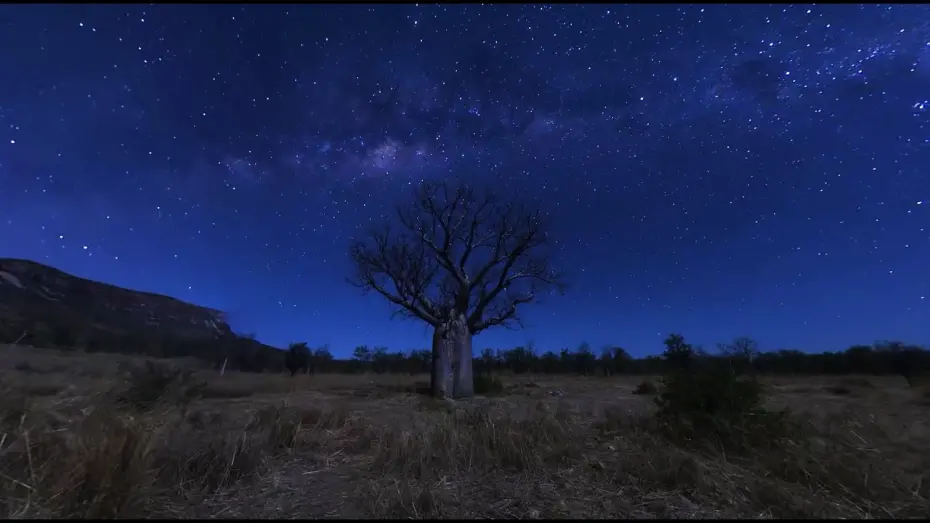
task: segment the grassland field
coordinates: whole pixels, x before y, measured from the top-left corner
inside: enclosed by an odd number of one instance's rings
[[[219,373],[184,360],[145,361],[112,354],[68,353],[22,347],[0,348],[0,517],[309,518],[313,517],[472,518],[639,518],[782,517],[907,518],[930,516],[930,387],[911,387],[896,377],[762,377],[770,410],[787,409],[798,428],[793,437],[776,445],[731,453],[711,445],[673,443],[655,429],[653,395],[633,394],[637,384],[659,378],[638,376],[596,377],[504,376],[502,394],[457,401],[437,400],[420,393],[429,376],[387,375],[297,375]],[[174,379],[165,378],[165,368],[181,369]]]

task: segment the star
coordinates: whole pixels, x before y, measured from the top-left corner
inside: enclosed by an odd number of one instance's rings
[[[5,255],[38,260],[79,276],[175,296],[226,312],[261,340],[282,347],[295,340],[329,344],[338,357],[365,343],[402,349],[429,344],[422,325],[393,321],[387,304],[347,287],[349,242],[372,227],[393,219],[422,182],[449,181],[492,188],[498,198],[529,203],[546,215],[557,250],[553,261],[571,275],[571,291],[526,308],[524,331],[488,330],[475,340],[479,347],[521,346],[531,336],[543,349],[621,344],[638,356],[662,350],[661,339],[673,330],[702,345],[750,334],[768,349],[834,350],[879,339],[925,337],[930,239],[923,213],[930,189],[930,100],[930,8],[922,5],[800,6],[781,5],[699,6],[502,5],[485,8],[463,5],[284,5],[87,7],[79,14],[38,4],[15,6],[18,22],[4,31],[17,50],[0,56],[2,70],[17,71],[17,81],[0,84],[0,223]]]

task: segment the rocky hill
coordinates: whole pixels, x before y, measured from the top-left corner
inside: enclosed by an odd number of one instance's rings
[[[127,289],[78,277],[48,266],[27,260],[0,258],[0,343],[18,342],[26,345],[106,352],[137,353],[161,357],[190,356],[213,360],[230,356],[231,346],[248,353],[263,349],[274,349],[234,334],[221,311],[194,305],[167,296]],[[248,368],[250,362],[244,361],[237,367]]]

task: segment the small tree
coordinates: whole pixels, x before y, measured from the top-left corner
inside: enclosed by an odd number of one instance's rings
[[[323,346],[313,351],[311,356],[310,373],[319,372],[326,372],[330,370],[334,357],[327,346]]]
[[[718,350],[729,362],[730,367],[733,372],[737,374],[743,374],[747,373],[754,376],[755,361],[759,353],[758,343],[751,338],[743,336],[737,338],[732,342],[728,344],[718,344]]]
[[[562,288],[561,277],[551,268],[546,250],[548,238],[542,214],[520,205],[500,201],[489,192],[481,194],[466,185],[452,187],[444,183],[425,183],[417,188],[413,203],[397,207],[397,224],[387,223],[354,242],[350,251],[356,270],[349,282],[367,292],[374,291],[389,301],[400,315],[419,319],[434,328],[431,389],[435,396],[469,397],[473,395],[472,356],[471,340],[474,335],[488,328],[519,324],[518,307],[537,300],[545,290]]]
[[[666,348],[663,354],[667,368],[667,370],[678,371],[688,370],[692,366],[695,356],[695,352],[693,348],[690,344],[686,343],[682,335],[673,333],[668,336],[664,342]]]
[[[366,345],[359,345],[353,351],[353,358],[356,362],[359,370],[363,372],[370,370],[370,366],[372,359],[372,353],[370,348]]]
[[[383,373],[388,372],[390,368],[391,354],[388,353],[387,347],[379,346],[373,349],[370,354],[370,359],[372,366],[372,370],[376,373]]]
[[[602,369],[605,375],[610,375],[623,373],[629,371],[630,365],[633,359],[626,350],[621,347],[615,346],[608,346],[603,348],[600,356]]]
[[[408,357],[408,372],[411,374],[427,373],[431,363],[431,352],[428,350],[422,350],[419,349],[411,351]]]
[[[310,358],[311,354],[306,342],[290,343],[285,359],[285,365],[292,377],[299,371],[307,369],[310,363]]]
[[[480,358],[481,373],[489,375],[495,370],[495,366],[497,362],[495,355],[492,349],[488,348],[484,348],[481,353]]]
[[[926,368],[926,352],[919,347],[906,345],[898,341],[887,341],[876,344],[879,353],[885,355],[889,360],[891,372],[904,378],[909,386],[914,386],[914,380],[915,376],[921,369]]]
[[[736,450],[744,450],[748,445],[772,444],[785,434],[786,425],[781,414],[768,412],[763,407],[763,390],[759,381],[739,379],[732,366],[709,364],[702,350],[687,343],[680,334],[671,334],[665,341],[666,374],[663,378],[659,396],[654,400],[658,408],[656,415],[668,435],[692,444],[701,440]],[[748,350],[756,345],[746,338],[733,344]],[[699,358],[703,359],[701,366],[696,364]]]

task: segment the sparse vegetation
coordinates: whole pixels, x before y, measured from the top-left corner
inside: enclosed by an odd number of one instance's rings
[[[786,412],[771,412],[763,406],[763,387],[757,380],[742,378],[730,366],[715,366],[680,368],[669,372],[662,381],[662,390],[655,400],[658,410],[656,414],[660,428],[666,436],[683,445],[698,444],[708,444],[719,450],[741,451],[765,445],[779,445],[787,435],[789,423]]]
[[[641,395],[650,395],[657,394],[658,390],[654,383],[650,381],[643,381],[638,384],[633,392],[634,394]]]
[[[372,517],[919,517],[928,513],[930,437],[927,388],[920,378],[930,369],[930,351],[889,341],[833,353],[764,352],[749,338],[738,338],[711,355],[672,334],[663,355],[635,358],[621,347],[604,347],[599,356],[587,345],[539,354],[532,344],[507,350],[485,349],[473,361],[475,398],[451,403],[430,398],[431,351],[393,352],[382,346],[357,346],[352,359],[336,360],[327,348],[298,343],[281,352],[244,337],[164,348],[170,341],[101,338],[49,321],[38,333],[73,345],[63,352],[10,346],[0,371],[0,514],[9,517]],[[195,357],[152,360],[157,355]]]
[[[139,411],[153,410],[158,404],[168,401],[177,406],[184,407],[193,400],[201,396],[203,390],[206,386],[205,382],[196,378],[191,371],[164,364],[156,364],[147,359],[141,367],[134,367],[126,372],[127,375],[123,389],[111,391],[117,402],[124,404]]]
[[[292,376],[301,371],[307,371],[310,365],[311,355],[309,348],[305,342],[291,343],[285,358],[285,366]]]
[[[504,385],[498,377],[487,375],[476,375],[474,378],[474,390],[475,394],[486,395],[501,394],[504,390]]]
[[[9,357],[0,369],[0,514],[9,517],[393,517],[404,518],[463,517],[921,517],[930,510],[930,487],[925,479],[930,453],[930,429],[924,389],[911,388],[901,378],[856,376],[785,378],[744,375],[723,360],[694,360],[687,372],[669,370],[658,382],[655,394],[639,397],[633,392],[656,382],[633,376],[585,376],[481,374],[474,381],[478,399],[441,403],[422,394],[429,389],[424,374],[278,374],[220,373],[177,360],[146,360],[9,347]],[[825,387],[849,387],[856,393],[837,397]]]
[[[851,394],[851,390],[847,387],[842,385],[832,385],[825,387],[825,390],[833,394],[838,395],[847,395]]]

